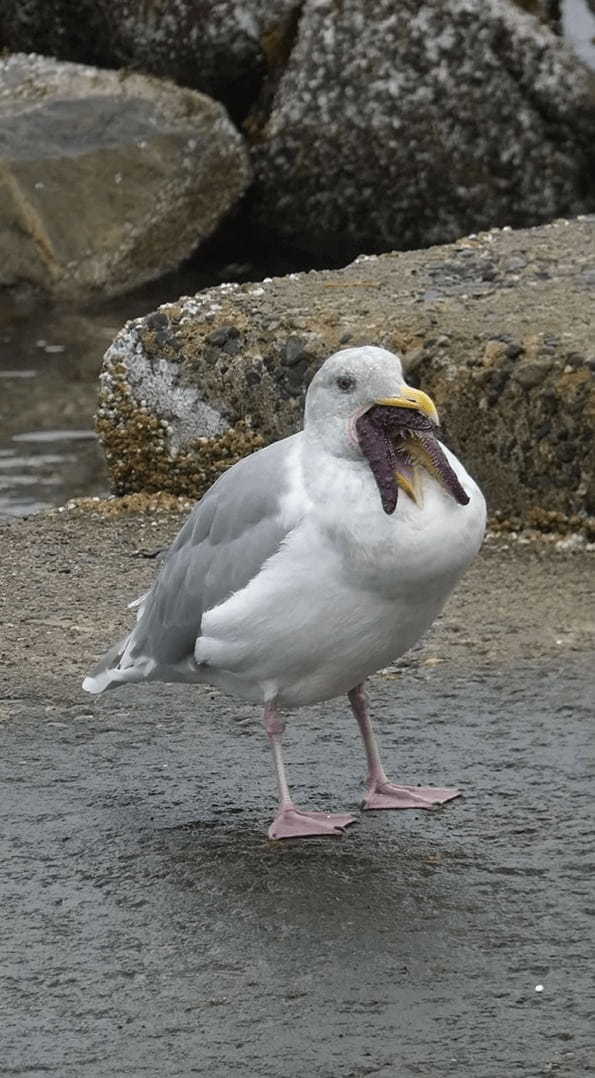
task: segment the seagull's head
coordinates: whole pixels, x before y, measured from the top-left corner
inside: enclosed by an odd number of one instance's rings
[[[439,421],[435,405],[427,394],[408,385],[404,377],[400,357],[384,349],[372,345],[340,350],[325,361],[312,380],[306,396],[304,428],[306,435],[337,457],[367,460],[376,481],[384,510],[391,514],[396,507],[399,487],[419,503],[419,468],[425,469],[462,505],[469,500],[449,465],[436,437]]]
[[[361,456],[357,430],[357,421],[374,406],[396,407],[404,409],[414,423],[414,413],[425,417],[433,427],[438,425],[438,416],[435,406],[428,395],[407,385],[404,377],[400,357],[376,345],[341,349],[327,359],[314,376],[307,392],[305,412],[305,428],[337,456]]]

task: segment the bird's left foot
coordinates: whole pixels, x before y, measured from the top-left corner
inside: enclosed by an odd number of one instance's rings
[[[462,792],[455,788],[439,788],[405,785],[397,785],[387,781],[374,784],[370,786],[361,807],[366,810],[401,809],[429,809],[460,796]]]
[[[337,814],[303,811],[291,806],[279,811],[268,831],[268,838],[275,839],[298,838],[316,836],[324,836],[339,837],[350,824],[356,822],[356,818],[348,814]]]

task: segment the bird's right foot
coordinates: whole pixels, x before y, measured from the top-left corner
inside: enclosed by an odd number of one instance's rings
[[[275,840],[319,836],[340,837],[348,826],[356,822],[356,818],[348,814],[334,814],[322,812],[313,812],[303,811],[292,805],[281,809],[275,818],[268,831],[268,837]]]

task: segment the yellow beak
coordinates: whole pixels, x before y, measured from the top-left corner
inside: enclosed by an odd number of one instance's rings
[[[405,385],[402,388],[402,395],[397,397],[385,398],[379,399],[375,403],[379,405],[390,406],[413,409],[418,411],[428,417],[436,425],[440,424],[437,410],[431,398],[424,392]]]

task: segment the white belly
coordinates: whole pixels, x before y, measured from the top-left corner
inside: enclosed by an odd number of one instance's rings
[[[282,707],[295,707],[327,699],[345,692],[408,650],[434,621],[456,581],[479,549],[485,525],[485,503],[479,490],[457,461],[457,471],[471,499],[467,506],[460,506],[429,477],[425,483],[423,508],[419,508],[402,493],[394,515],[378,513],[378,494],[364,473],[361,490],[350,491],[350,518],[338,527],[336,521],[344,517],[326,498],[319,513],[311,513],[247,587],[204,615],[195,655],[204,679],[255,703],[275,697]]]

